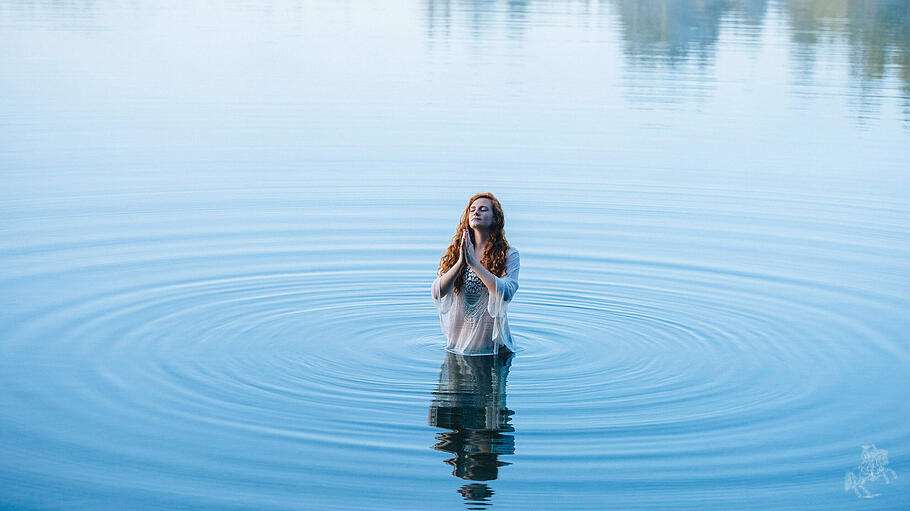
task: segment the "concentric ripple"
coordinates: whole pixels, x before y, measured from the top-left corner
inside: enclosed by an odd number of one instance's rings
[[[404,199],[389,189],[368,190],[369,205],[328,211],[323,206],[343,199],[334,190],[234,191],[245,207],[190,201],[184,195],[159,196],[180,223],[132,197],[113,215],[75,200],[41,208],[49,220],[25,222],[33,237],[9,235],[3,241],[3,285],[8,295],[0,357],[4,438],[2,480],[6,501],[39,507],[53,498],[77,508],[143,502],[139,507],[169,507],[289,509],[380,509],[457,490],[473,505],[531,506],[567,495],[579,509],[611,504],[626,508],[673,505],[724,507],[752,500],[762,507],[804,499],[837,508],[839,478],[859,461],[858,447],[867,441],[900,453],[908,447],[906,308],[908,211],[903,205],[822,197],[770,196],[731,191],[609,187],[599,190],[549,187],[511,189],[509,238],[522,255],[521,287],[509,314],[521,351],[506,368],[492,369],[504,387],[489,395],[462,382],[453,390],[437,321],[428,293],[439,253],[448,239],[461,199],[440,203],[407,198],[418,206],[407,226],[382,211]],[[440,428],[443,410],[467,421],[475,401],[494,400],[503,412],[483,440]],[[491,449],[497,480],[477,479],[479,458],[468,450]],[[2,206],[26,220],[34,204],[19,200]],[[890,499],[907,495],[904,487],[894,487]],[[558,207],[559,218],[540,211]]]

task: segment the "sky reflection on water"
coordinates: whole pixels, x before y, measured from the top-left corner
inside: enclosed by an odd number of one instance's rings
[[[7,116],[0,133],[13,149],[0,152],[0,163],[20,189],[51,191],[46,180],[34,180],[32,168],[91,193],[119,184],[160,189],[189,186],[204,172],[237,186],[285,181],[289,168],[306,167],[316,179],[364,181],[391,174],[412,179],[453,174],[455,169],[487,169],[497,176],[534,179],[552,171],[582,181],[608,170],[613,181],[665,183],[670,172],[687,184],[746,186],[750,188],[848,187],[877,195],[905,174],[910,130],[910,18],[907,3],[894,0],[805,2],[655,1],[643,2],[511,2],[425,1],[379,8],[369,3],[298,2],[164,5],[156,4],[4,2],[0,8],[0,26],[6,37],[0,103]],[[179,184],[156,169],[183,167]],[[95,177],[64,171],[79,167]]]

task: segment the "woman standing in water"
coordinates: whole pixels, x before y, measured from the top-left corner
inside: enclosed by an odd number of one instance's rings
[[[446,252],[441,259],[436,279],[432,286],[432,297],[439,313],[441,327],[447,338],[446,351],[464,355],[508,355],[516,350],[509,330],[506,309],[518,287],[519,255],[517,250],[509,246],[504,234],[504,214],[500,203],[490,192],[472,196],[461,217],[458,227]]]

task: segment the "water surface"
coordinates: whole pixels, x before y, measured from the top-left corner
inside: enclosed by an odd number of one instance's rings
[[[909,376],[910,207],[910,5],[903,1],[580,1],[236,2],[0,2],[0,386],[0,507],[15,509],[902,509],[910,496]],[[494,191],[506,207],[508,238],[522,256],[521,286],[510,309],[510,326],[523,351],[509,360],[447,356],[428,288],[467,197],[479,191]],[[863,444],[886,450],[898,480],[868,482],[874,499],[843,490],[846,472],[859,472]]]

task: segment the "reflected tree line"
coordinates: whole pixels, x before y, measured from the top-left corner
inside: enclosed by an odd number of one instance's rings
[[[645,64],[657,57],[671,64],[712,56],[725,17],[735,18],[739,24],[749,27],[760,27],[766,11],[768,0],[612,0],[612,4],[621,19],[626,56]]]
[[[852,52],[850,64],[853,77],[859,81],[860,95],[864,88],[873,91],[882,89],[876,83],[886,77],[891,69],[899,80],[906,113],[910,119],[910,0],[751,0],[590,0],[561,3],[559,8],[580,15],[618,19],[623,43],[623,51],[631,67],[645,70],[659,66],[682,66],[709,67],[713,64],[717,40],[724,26],[733,27],[747,37],[758,38],[771,11],[784,17],[796,50],[797,69],[803,79],[812,79],[816,51],[821,43],[834,37],[846,37]],[[426,0],[426,15],[430,37],[446,37],[453,23],[452,16],[458,16],[457,24],[468,24],[470,32],[479,37],[496,24],[505,24],[512,38],[521,38],[530,25],[525,23],[538,3],[549,11],[553,4],[529,0]]]
[[[874,101],[881,90],[879,82],[892,75],[898,80],[906,116],[910,120],[910,0],[567,0],[563,2],[545,2],[541,0],[420,0],[423,6],[430,41],[450,38],[455,27],[467,28],[470,37],[481,40],[499,25],[505,27],[509,38],[520,41],[532,25],[534,14],[558,12],[606,26],[618,21],[625,56],[632,70],[647,70],[661,66],[688,66],[685,72],[698,74],[698,69],[709,69],[714,63],[717,41],[724,27],[731,27],[748,37],[759,38],[770,13],[784,17],[794,46],[794,59],[801,83],[811,83],[816,66],[816,53],[820,45],[834,37],[845,37],[851,50],[850,66],[860,101]],[[78,0],[38,2],[27,0],[0,2],[0,22],[15,22],[30,19],[89,26],[102,9],[95,0]],[[268,10],[272,4],[251,2],[238,3]]]
[[[881,87],[877,84],[888,76],[888,70],[892,69],[899,80],[905,119],[910,119],[910,2],[903,0],[793,0],[783,4],[792,28],[791,39],[800,48],[795,57],[802,78],[811,82],[818,45],[832,33],[846,36],[850,50],[850,68],[856,91],[854,104],[861,118],[872,116]]]

